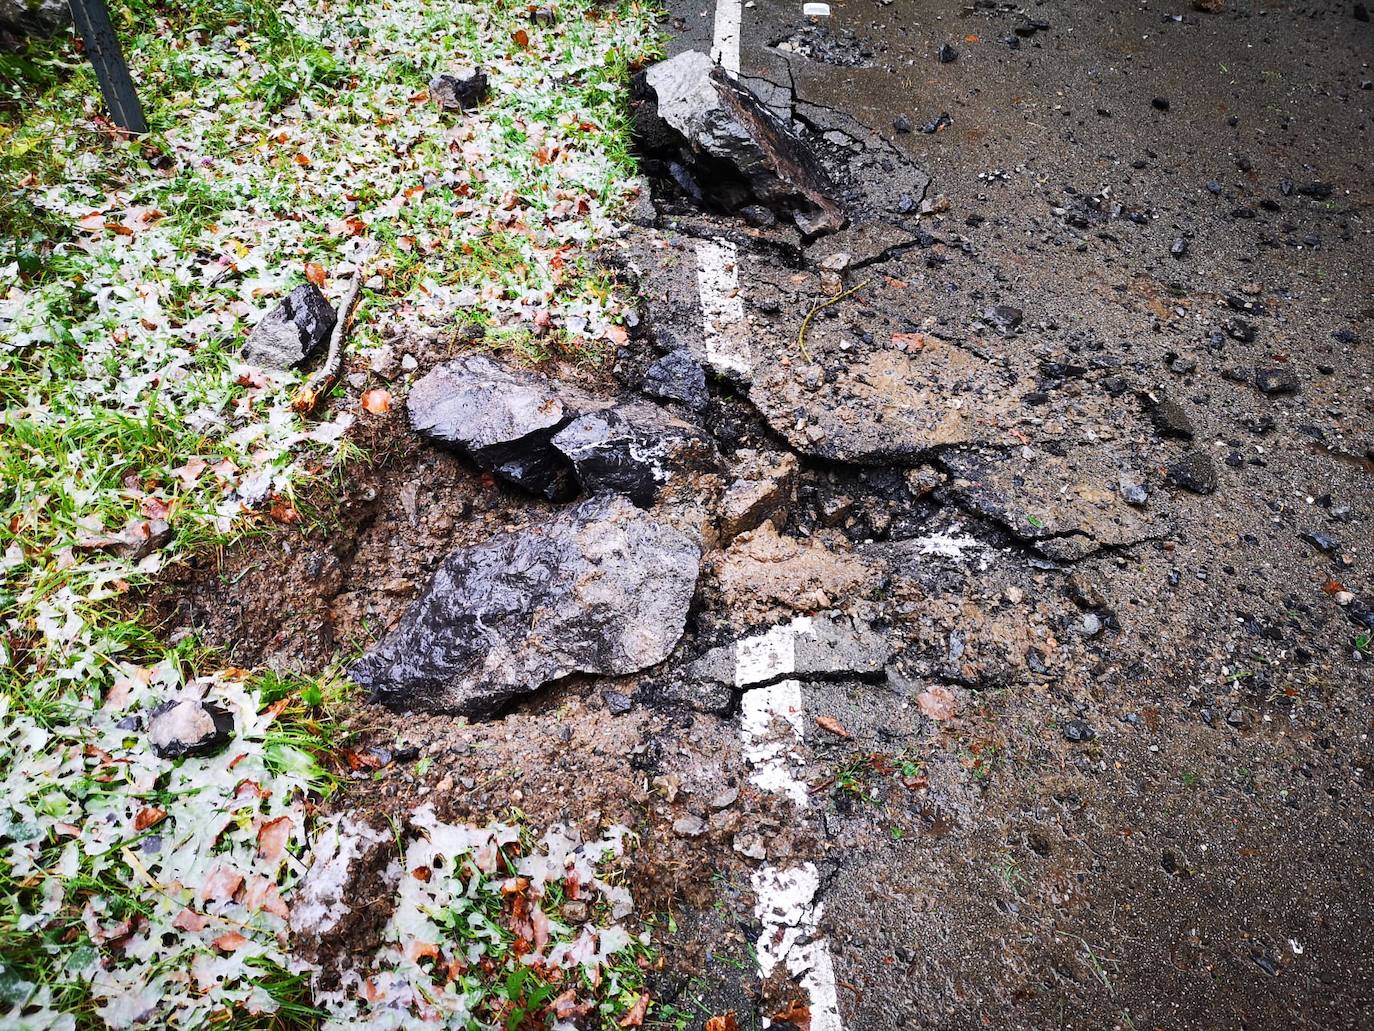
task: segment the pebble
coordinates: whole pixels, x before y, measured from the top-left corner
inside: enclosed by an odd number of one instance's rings
[[[1073,743],[1085,743],[1095,739],[1096,733],[1089,724],[1082,720],[1076,719],[1065,722],[1062,727],[1062,733],[1065,739]]]

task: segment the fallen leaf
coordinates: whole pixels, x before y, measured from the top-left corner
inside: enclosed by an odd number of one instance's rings
[[[275,862],[283,856],[290,834],[292,822],[289,816],[282,816],[266,821],[259,826],[257,837],[258,849],[261,856],[269,862]]]
[[[628,340],[628,333],[624,327],[616,325],[612,325],[607,327],[604,335],[608,341],[618,346],[624,346]]]
[[[739,1031],[739,1025],[736,1015],[732,1010],[722,1015],[713,1016],[707,1020],[704,1031]]]
[[[809,1031],[811,1024],[810,1009],[799,1001],[794,1001],[785,1009],[775,1014],[773,1020],[782,1021],[792,1024],[802,1031]]]
[[[140,811],[135,819],[135,829],[140,832],[154,826],[166,818],[167,814],[166,810],[156,807],[147,807]]]
[[[210,922],[208,918],[186,907],[172,920],[172,926],[178,929],[194,933],[203,930]]]
[[[255,876],[248,881],[245,888],[243,903],[250,911],[265,911],[284,918],[289,918],[289,910],[280,896],[278,885],[270,878]]]
[[[361,403],[364,410],[372,414],[378,415],[387,413],[390,409],[392,399],[388,390],[381,388],[375,388],[365,392],[362,396]]]
[[[299,519],[299,513],[290,502],[282,498],[274,496],[273,502],[269,509],[269,515],[273,520],[286,525],[295,524]]]
[[[632,1007],[621,1019],[618,1026],[625,1028],[642,1026],[650,999],[650,994],[642,993]]]
[[[920,693],[917,697],[917,704],[921,711],[931,719],[940,720],[947,720],[953,718],[957,713],[957,700],[951,691],[944,687],[936,685]]]
[[[817,716],[816,721],[817,725],[822,729],[837,736],[848,739],[853,736],[843,726],[838,720],[828,716]]]
[[[301,167],[306,168],[310,167],[312,163],[310,158],[305,153],[296,153],[293,159],[296,164]]]
[[[529,43],[529,36],[527,31],[522,28],[512,33],[512,39],[517,45],[523,48],[528,47]]]
[[[323,266],[312,262],[305,263],[305,274],[308,281],[317,287],[323,289],[327,281],[327,273]]]
[[[212,943],[216,949],[227,953],[235,951],[248,943],[249,939],[237,932],[231,931],[218,936]]]

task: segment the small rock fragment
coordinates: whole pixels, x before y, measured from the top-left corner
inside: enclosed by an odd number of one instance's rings
[[[189,697],[165,701],[151,712],[146,733],[155,753],[162,759],[173,759],[185,756],[210,754],[229,741],[234,729],[234,721],[230,712],[215,703]]]
[[[1218,474],[1214,461],[1203,452],[1192,452],[1167,467],[1166,480],[1173,485],[1200,495],[1208,495],[1214,493],[1218,486]]]
[[[1091,726],[1081,719],[1074,719],[1064,723],[1062,727],[1062,733],[1065,739],[1074,743],[1082,743],[1094,740],[1097,735]]]
[[[673,824],[673,832],[682,837],[698,837],[705,833],[706,827],[704,821],[697,815],[687,815],[676,820]]]
[[[432,78],[429,85],[430,96],[443,110],[468,110],[474,108],[487,96],[489,86],[487,74],[479,69],[465,66],[450,73],[440,73]]]

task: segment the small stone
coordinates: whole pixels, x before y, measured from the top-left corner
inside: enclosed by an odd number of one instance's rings
[[[1201,452],[1192,452],[1168,466],[1166,476],[1168,483],[1200,495],[1209,495],[1215,492],[1218,486],[1218,474],[1215,464],[1209,456]]]
[[[1296,393],[1299,389],[1299,380],[1291,368],[1283,367],[1257,367],[1254,371],[1254,385],[1264,394],[1287,394]]]
[[[1090,725],[1080,719],[1066,721],[1062,727],[1062,733],[1065,739],[1073,743],[1085,743],[1095,739],[1096,734]]]
[[[1004,335],[1012,333],[1022,323],[1024,316],[1022,310],[1009,305],[999,304],[985,310],[982,314],[983,320]]]
[[[1168,111],[1170,108],[1170,101],[1166,98],[1161,96],[1157,96],[1152,99],[1151,104],[1156,110],[1163,111]]]
[[[685,347],[670,352],[650,365],[645,374],[643,389],[646,394],[661,399],[679,401],[696,412],[705,408],[709,400],[704,369]]]
[[[748,858],[760,861],[766,859],[767,853],[762,837],[754,833],[745,832],[735,835],[732,844],[734,850]]]
[[[739,792],[737,788],[732,787],[724,790],[712,797],[709,804],[712,809],[718,810],[727,808],[735,803],[739,796]]]
[[[900,134],[906,134],[911,132],[913,127],[909,118],[903,114],[894,119],[893,124],[893,129]]]
[[[155,753],[162,759],[173,759],[185,756],[209,754],[217,750],[229,741],[234,729],[234,721],[231,713],[219,705],[193,698],[165,701],[155,708],[150,715],[147,730],[147,737]]]
[[[1163,391],[1142,391],[1140,397],[1157,431],[1163,436],[1192,441],[1196,429],[1186,411]]]
[[[487,75],[478,68],[464,67],[449,73],[440,73],[432,78],[429,85],[430,96],[443,110],[466,110],[474,108],[487,96],[489,87]]]
[[[951,45],[947,43],[942,43],[938,51],[938,61],[942,64],[952,63],[958,60],[959,54],[957,50]]]
[[[1122,498],[1129,504],[1136,506],[1145,506],[1148,500],[1148,491],[1141,478],[1134,473],[1128,472],[1121,472],[1119,479],[1119,487]]]
[[[773,227],[777,222],[777,216],[771,209],[761,204],[751,204],[743,207],[739,210],[739,214],[752,226],[759,228]]]
[[[624,715],[631,711],[632,701],[629,696],[617,691],[608,690],[603,693],[603,699],[609,712],[613,715]]]
[[[1176,238],[1171,246],[1170,251],[1171,255],[1175,258],[1181,259],[1187,255],[1189,248],[1189,242],[1185,237],[1181,237]]]
[[[678,819],[673,823],[673,831],[681,837],[698,837],[705,833],[706,826],[703,820],[698,816],[689,814]]]

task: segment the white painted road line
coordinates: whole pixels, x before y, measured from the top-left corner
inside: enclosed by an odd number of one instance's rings
[[[791,679],[767,682],[796,672],[796,643],[799,637],[815,634],[813,619],[802,617],[735,643],[735,685],[765,684],[744,691],[741,704],[741,742],[743,756],[751,768],[750,781],[763,789],[791,799],[800,811],[809,805],[809,791],[800,776],[805,763],[796,746],[803,740],[805,725],[801,682]],[[764,927],[756,944],[760,975],[766,980],[780,962],[807,993],[811,1031],[843,1031],[832,956],[819,927],[824,905],[815,901],[820,879],[815,866],[810,862],[784,869],[764,863],[751,877],[757,898],[755,912]],[[771,1022],[765,1017],[762,1022],[766,1029]]]
[[[742,17],[741,0],[716,0],[712,49],[710,54],[711,58],[733,77],[738,76],[740,69],[740,42]]]
[[[738,274],[738,252],[734,244],[722,239],[696,241],[698,284],[704,322],[704,334],[707,363],[715,371],[727,377],[748,379],[753,374],[752,352],[748,337],[748,326],[740,293]]]

